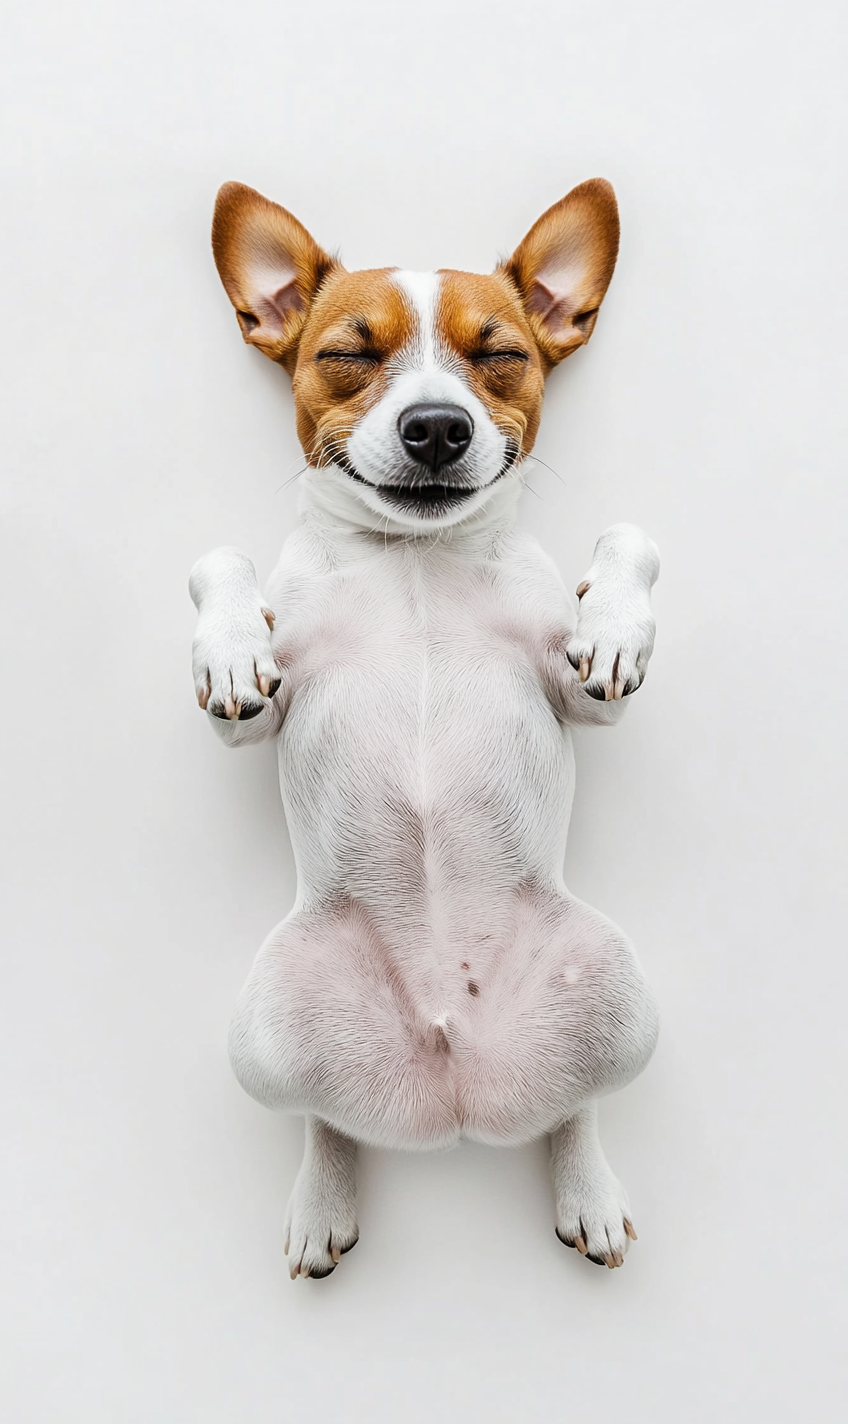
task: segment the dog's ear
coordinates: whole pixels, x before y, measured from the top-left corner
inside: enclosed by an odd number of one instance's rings
[[[329,272],[341,269],[339,263],[325,252],[291,213],[242,183],[228,182],[218,191],[212,224],[212,246],[218,272],[236,313],[244,340],[293,371],[298,345],[310,303]]]
[[[578,185],[540,217],[508,260],[498,269],[516,284],[539,348],[549,364],[555,365],[589,340],[614,269],[619,245],[619,217],[613,188],[605,179],[592,179]]]

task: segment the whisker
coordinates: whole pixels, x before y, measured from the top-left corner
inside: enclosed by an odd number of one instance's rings
[[[286,465],[286,472],[290,471],[294,465],[298,464],[298,461],[303,460],[305,453],[304,451],[300,451],[297,456],[293,457]]]
[[[535,453],[528,456],[528,459],[543,466],[558,478],[563,485],[566,485],[567,483],[560,473],[537,455]]]
[[[352,432],[353,427],[336,427],[317,437],[310,451],[310,458],[314,457],[318,468],[325,468],[334,461],[335,456],[344,453],[343,448],[345,441]]]
[[[275,496],[287,488],[305,473],[309,467],[305,465],[293,475],[284,481],[282,485],[274,492]]]

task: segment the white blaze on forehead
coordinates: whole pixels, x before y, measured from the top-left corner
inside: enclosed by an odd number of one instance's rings
[[[416,272],[403,270],[394,274],[394,281],[401,287],[416,316],[415,334],[411,348],[402,353],[402,359],[411,360],[417,368],[437,367],[445,362],[437,334],[436,317],[441,278],[436,272]]]

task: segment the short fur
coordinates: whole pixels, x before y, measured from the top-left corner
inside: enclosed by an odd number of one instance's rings
[[[649,595],[659,567],[655,545],[637,528],[617,524],[600,536],[575,609],[551,560],[514,524],[524,460],[536,439],[546,372],[589,339],[616,261],[619,222],[611,185],[597,179],[579,186],[540,218],[512,256],[492,275],[343,270],[288,212],[240,184],[224,185],[212,226],[215,258],[244,337],[292,373],[297,426],[309,466],[302,483],[302,518],[262,596],[250,560],[236,549],[217,549],[195,564],[189,585],[199,613],[193,660],[198,700],[227,746],[274,738],[299,880],[297,904],[262,946],[237,1006],[229,1043],[236,1076],[259,1102],[307,1115],[307,1149],[288,1212],[291,1276],[325,1276],[356,1241],[355,1142],[410,1149],[447,1147],[462,1139],[517,1144],[550,1133],[558,1235],[597,1263],[620,1266],[632,1229],[626,1195],[606,1164],[597,1136],[595,1100],[634,1079],[650,1058],[657,1036],[657,1009],[633,949],[617,926],[567,892],[562,871],[574,780],[570,725],[611,725],[644,676],[655,638]],[[424,407],[457,411],[469,436],[458,457],[424,466],[400,432],[408,412]]]

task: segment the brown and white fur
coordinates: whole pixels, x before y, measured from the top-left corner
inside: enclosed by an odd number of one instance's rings
[[[510,259],[489,277],[458,272],[345,271],[288,212],[241,184],[225,184],[218,197],[213,228],[214,257],[245,338],[292,374],[298,432],[308,465],[301,487],[302,525],[287,543],[263,595],[250,560],[235,548],[216,549],[194,565],[189,586],[200,615],[193,649],[197,697],[223,741],[233,747],[276,738],[281,784],[299,876],[298,902],[262,945],[237,1005],[230,1040],[233,1068],[244,1088],[265,1105],[306,1114],[306,1152],[289,1207],[288,1246],[291,1276],[325,1276],[356,1240],[355,1143],[407,1149],[446,1148],[462,1139],[515,1145],[550,1133],[559,1238],[600,1264],[621,1265],[632,1228],[626,1195],[605,1160],[597,1135],[596,1098],[631,1081],[649,1061],[657,1036],[657,1009],[633,949],[616,925],[567,892],[562,871],[575,776],[570,725],[613,725],[644,676],[655,636],[649,593],[659,571],[656,547],[639,529],[617,524],[601,535],[574,606],[551,560],[514,524],[524,461],[535,441],[546,373],[589,339],[616,261],[619,219],[611,185],[595,179],[576,188],[538,220]]]

